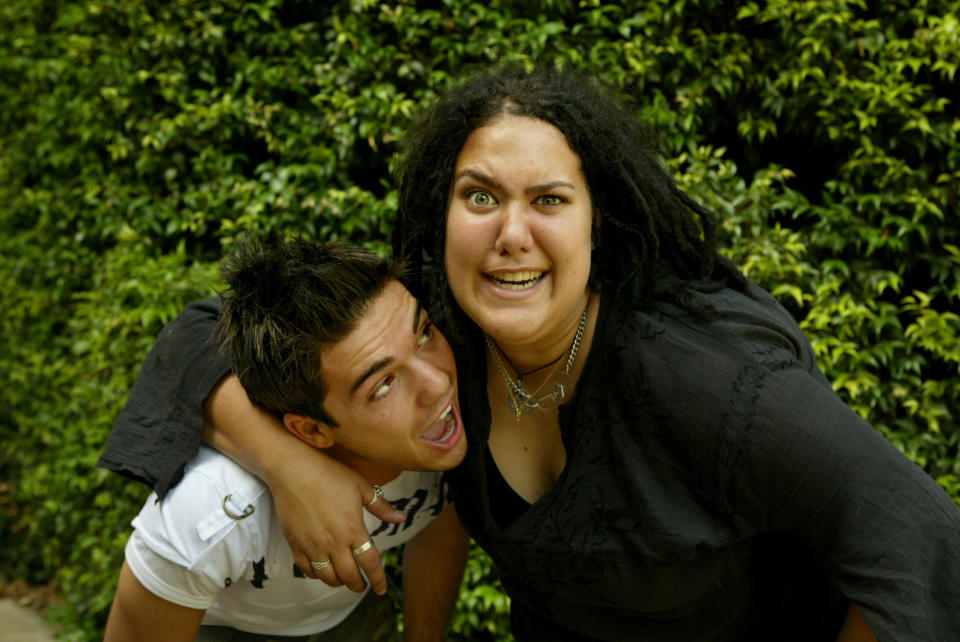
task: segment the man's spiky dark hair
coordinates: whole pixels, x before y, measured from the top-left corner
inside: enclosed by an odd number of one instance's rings
[[[366,309],[391,280],[402,277],[402,268],[397,262],[381,258],[362,248],[338,243],[317,243],[304,240],[273,241],[262,244],[248,241],[240,243],[236,251],[224,261],[222,272],[229,286],[215,334],[219,348],[229,350],[234,371],[252,401],[276,413],[295,412],[335,426],[337,422],[322,408],[327,389],[321,375],[321,349],[342,339],[352,331]]]

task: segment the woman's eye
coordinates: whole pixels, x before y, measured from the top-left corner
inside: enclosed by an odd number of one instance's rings
[[[376,400],[385,397],[390,391],[395,380],[395,376],[390,376],[379,383],[374,389],[370,396],[371,400]]]
[[[538,204],[550,207],[557,206],[564,202],[563,198],[557,195],[547,194],[548,195],[543,195],[537,198],[535,202]]]
[[[470,203],[475,206],[482,207],[486,207],[494,204],[495,200],[492,195],[485,191],[480,190],[476,190],[469,193],[467,197]]]
[[[435,331],[432,323],[427,322],[424,326],[419,335],[417,339],[417,348],[427,343],[433,336]]]

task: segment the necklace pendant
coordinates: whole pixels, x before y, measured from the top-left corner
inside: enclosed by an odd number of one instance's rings
[[[489,335],[485,335],[486,345],[497,369],[507,385],[507,406],[514,415],[517,422],[534,408],[546,413],[557,401],[565,399],[565,387],[571,380],[570,371],[575,361],[587,318],[589,305],[583,311],[572,343],[569,349],[569,355],[563,370],[555,379],[553,390],[541,396],[536,396],[549,380],[556,368],[548,375],[547,380],[531,393],[523,387],[523,376],[541,370],[545,365],[525,373],[518,373],[515,381],[507,372],[500,355],[500,349]],[[558,363],[563,353],[551,363]]]
[[[568,372],[563,372],[557,377],[555,386],[551,393],[552,396],[555,401],[565,399],[565,386],[570,382],[570,376]]]
[[[513,394],[508,392],[507,401],[509,409],[514,413],[517,422],[519,423],[523,415],[525,415],[529,412],[530,408],[526,403],[518,404]]]

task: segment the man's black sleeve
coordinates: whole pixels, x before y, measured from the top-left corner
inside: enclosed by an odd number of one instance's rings
[[[99,466],[151,486],[161,498],[180,480],[186,463],[195,456],[202,440],[203,402],[215,385],[230,372],[230,359],[218,352],[211,338],[222,306],[220,296],[189,304],[178,317],[164,327],[143,365],[125,406],[117,418],[98,462]]]

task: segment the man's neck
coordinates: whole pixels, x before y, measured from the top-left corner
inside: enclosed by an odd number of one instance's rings
[[[395,479],[403,470],[395,466],[388,465],[366,459],[336,445],[326,449],[328,455],[348,466],[363,476],[370,484],[383,485]]]

